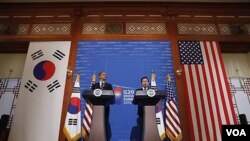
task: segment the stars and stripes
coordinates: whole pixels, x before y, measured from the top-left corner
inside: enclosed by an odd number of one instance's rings
[[[91,127],[92,117],[93,110],[93,106],[90,104],[86,103],[86,107],[85,108],[83,120],[82,131],[82,135],[85,140],[86,141],[88,140]]]
[[[167,78],[166,89],[166,109],[165,114],[166,132],[167,136],[173,141],[181,140],[182,136],[181,127],[179,118],[177,105],[176,102],[174,95],[173,87],[171,82],[171,78],[169,74]]]
[[[70,101],[68,107],[68,111],[66,116],[65,123],[63,131],[68,141],[77,141],[81,136],[81,118],[80,95],[80,75],[78,74],[75,82],[73,90]]]
[[[82,135],[85,141],[87,141],[88,140],[91,127],[92,117],[93,109],[93,105],[86,103],[84,114],[83,120],[82,131]],[[92,82],[91,80],[90,90],[92,86],[94,83],[95,85],[96,80],[96,76],[95,71],[92,76]]]
[[[184,95],[187,100],[187,111],[190,113],[188,119],[190,122],[190,132],[191,140],[196,141],[211,141],[209,140],[217,141],[221,141],[221,133],[222,125],[227,124],[236,124],[236,119],[234,115],[234,111],[230,92],[228,82],[227,82],[225,70],[218,42],[212,41],[182,41],[178,42],[180,55],[182,66],[182,70],[184,70],[183,78],[184,80]]]

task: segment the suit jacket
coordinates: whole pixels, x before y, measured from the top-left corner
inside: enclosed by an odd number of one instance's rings
[[[112,85],[106,82],[105,81],[103,90],[113,90]],[[97,89],[101,89],[100,86],[99,82],[94,84],[93,84],[91,88],[93,90]]]

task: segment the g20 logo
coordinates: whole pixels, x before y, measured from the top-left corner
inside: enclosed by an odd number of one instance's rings
[[[123,94],[130,95],[134,95],[135,94],[135,90],[123,90]]]

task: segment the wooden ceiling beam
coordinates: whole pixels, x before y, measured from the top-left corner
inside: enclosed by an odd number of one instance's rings
[[[86,15],[95,13],[104,14],[149,14],[160,14],[166,16],[189,15],[211,15],[232,16],[236,16],[240,15],[245,16],[250,16],[250,3],[187,3],[181,2],[177,3],[169,2],[104,2],[106,3],[100,2],[76,2],[72,3],[68,2],[69,3],[0,3],[0,16],[9,15],[23,16],[32,15],[32,16],[39,15],[72,15],[70,16],[79,15]]]
[[[250,52],[250,42],[238,42],[229,41],[225,42],[220,42],[220,45],[222,53],[246,53]]]
[[[0,42],[0,53],[27,53],[29,44],[29,42],[23,42],[25,41],[19,42],[8,41],[6,42]]]

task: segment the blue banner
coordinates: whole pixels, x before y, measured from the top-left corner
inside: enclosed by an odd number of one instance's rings
[[[136,89],[141,87],[140,80],[142,76],[146,76],[151,80],[151,71],[154,70],[156,77],[157,90],[165,90],[166,84],[166,78],[169,73],[171,75],[174,89],[175,91],[175,83],[173,67],[172,53],[169,41],[145,41],[141,40],[137,41],[132,41],[125,40],[119,41],[82,41],[78,43],[78,47],[76,65],[76,73],[80,73],[81,77],[81,92],[85,89],[90,89],[91,83],[91,77],[94,72],[98,76],[99,71],[105,71],[107,74],[107,82],[112,84],[115,94],[116,101],[115,104],[110,106],[111,141],[125,141],[136,140],[138,135],[137,126],[137,105],[133,105],[132,102]],[[82,97],[82,111],[84,111],[85,102]],[[162,103],[162,109],[164,104]]]

